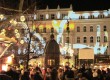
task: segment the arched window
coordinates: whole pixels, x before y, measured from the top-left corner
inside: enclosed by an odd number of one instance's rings
[[[51,31],[51,33],[54,33],[54,28],[52,26]]]
[[[77,30],[77,32],[80,32],[80,27],[78,25]]]
[[[84,32],[86,32],[86,26],[84,26],[83,29]]]
[[[87,42],[87,38],[85,36],[83,39],[84,44],[85,43]]]
[[[90,26],[90,32],[93,32],[93,26]]]
[[[90,43],[93,43],[93,37],[91,35],[90,39]]]
[[[107,31],[107,27],[105,26],[103,26],[103,31]]]

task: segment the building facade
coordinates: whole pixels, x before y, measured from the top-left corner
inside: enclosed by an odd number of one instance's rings
[[[74,12],[73,8],[72,10],[72,5],[70,5],[70,8],[60,8],[60,6],[57,7],[57,9],[49,9],[48,5],[47,8],[42,10],[36,10],[35,14],[30,14],[30,18],[28,15],[27,18],[30,22],[31,18],[34,18],[34,21],[30,23],[29,23],[31,27],[33,23],[35,26],[36,33],[40,33],[40,34],[46,42],[47,41],[49,40],[49,36],[52,30],[55,36],[56,41],[61,45],[60,48],[61,54],[63,54],[65,55],[68,49],[69,55],[74,56],[74,55],[78,55],[78,51],[79,49],[88,48],[92,48],[94,51],[94,55],[110,55],[110,36],[109,38],[110,32],[110,9],[106,10],[98,11],[100,10],[94,11],[84,11]],[[69,35],[68,37],[67,27],[68,25],[70,30]],[[68,43],[68,39],[69,37],[69,46]],[[73,56],[73,60],[75,59]]]
[[[31,15],[26,17],[30,22],[32,17],[33,19],[34,17],[34,21],[28,23],[31,27],[33,23],[35,26],[36,33],[40,33],[40,34],[46,42],[47,41],[49,40],[49,36],[52,31],[54,32],[55,38],[60,45],[61,45],[60,48],[61,54],[66,54],[67,51],[67,49],[71,56],[78,55],[78,51],[79,49],[88,48],[92,48],[94,51],[94,55],[110,55],[110,36],[109,38],[110,32],[110,9],[106,10],[98,11],[100,10],[94,11],[84,11],[74,12],[73,8],[72,10],[72,5],[70,5],[70,8],[60,8],[60,6],[57,7],[57,9],[49,9],[48,5],[47,8],[42,10],[36,10],[35,14],[29,14]],[[68,36],[67,30],[67,26],[69,26],[69,31],[70,29],[69,36]],[[67,44],[68,42],[68,37],[69,39],[69,45]]]

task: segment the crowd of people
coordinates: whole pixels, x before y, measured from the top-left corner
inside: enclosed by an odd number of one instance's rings
[[[13,67],[9,65],[7,71],[2,71],[0,74],[0,80],[110,80],[110,70],[108,67],[106,70],[102,68],[100,69],[93,69],[88,67],[87,69],[84,64],[83,66],[82,64],[82,67],[81,68],[77,68],[73,67],[72,68],[68,66],[61,67],[57,68],[53,67],[42,68],[38,67],[38,66],[31,68],[28,70],[23,69],[19,70],[14,69]],[[7,77],[9,78],[6,78]]]

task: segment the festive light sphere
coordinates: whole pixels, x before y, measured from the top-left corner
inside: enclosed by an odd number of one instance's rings
[[[21,16],[20,19],[23,23],[25,21],[25,17],[23,16]]]
[[[17,33],[18,33],[18,29],[15,29],[14,32]]]
[[[15,21],[14,19],[13,24],[16,25],[17,23],[16,19]]]
[[[0,19],[2,20],[4,17],[4,15],[0,14]]]
[[[20,43],[23,44],[24,44],[24,40],[21,40]]]
[[[6,32],[6,30],[4,29],[2,29],[2,32]]]
[[[20,38],[20,34],[18,32],[16,35],[16,38]]]

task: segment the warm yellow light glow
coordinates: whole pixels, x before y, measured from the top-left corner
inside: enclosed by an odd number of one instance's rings
[[[39,28],[42,29],[43,29],[44,25],[40,25]]]
[[[23,44],[24,44],[24,40],[21,40],[20,43]]]
[[[49,19],[49,15],[47,13],[46,15],[46,19]]]
[[[8,65],[7,64],[3,64],[2,66],[2,70],[4,71],[8,71],[7,70]]]
[[[10,21],[11,25],[14,21],[12,18]]]
[[[20,19],[23,23],[25,20],[25,16],[21,16]]]
[[[57,13],[57,18],[60,19],[60,12]]]
[[[0,14],[0,19],[2,20],[4,17],[4,15]]]
[[[70,23],[69,28],[71,29],[69,30],[74,30],[74,25],[75,27],[74,23]]]
[[[14,19],[13,24],[16,25],[17,23],[16,19],[15,21]]]
[[[10,55],[7,59],[7,63],[10,64],[12,64],[12,57]]]
[[[16,35],[16,38],[20,38],[20,34],[18,32]]]
[[[18,29],[15,29],[14,32],[17,33],[18,33]]]

